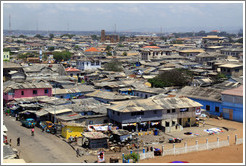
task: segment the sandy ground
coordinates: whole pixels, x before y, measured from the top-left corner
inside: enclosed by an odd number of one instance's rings
[[[159,156],[152,159],[141,160],[141,163],[168,163],[168,162],[180,160],[181,161],[187,161],[191,163],[242,163],[243,161],[243,155],[244,157],[243,150],[244,146],[243,144],[239,145],[235,145],[235,135],[236,133],[238,138],[243,138],[243,123],[233,122],[235,121],[224,120],[210,119],[206,121],[207,127],[211,127],[208,125],[213,125],[219,127],[226,127],[230,130],[223,133],[216,134],[214,135],[204,135],[196,137],[192,136],[184,138],[185,139],[182,141],[186,141],[188,146],[191,145],[195,145],[195,140],[198,140],[199,143],[204,143],[206,142],[206,138],[208,138],[209,142],[214,142],[218,138],[221,140],[226,140],[228,135],[230,136],[230,146],[221,148],[203,151],[198,152],[194,152],[185,154],[160,157]],[[165,144],[165,148],[169,149],[170,147],[171,149],[172,144]],[[180,144],[176,144],[176,147],[182,147],[185,145],[182,143]]]
[[[190,163],[242,163],[243,161],[243,146],[242,144],[240,145],[234,145],[227,147],[220,148],[216,149],[189,153],[180,155],[170,156],[159,157],[159,156],[152,159],[141,160],[140,163],[168,163],[174,161],[186,161]]]

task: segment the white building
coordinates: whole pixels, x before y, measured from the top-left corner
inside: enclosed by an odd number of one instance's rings
[[[84,58],[85,59],[80,59],[76,61],[76,68],[83,71],[86,70],[92,70],[96,69],[101,68],[101,62],[98,60],[96,60]]]

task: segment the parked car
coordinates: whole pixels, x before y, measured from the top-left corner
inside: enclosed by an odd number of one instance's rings
[[[34,119],[32,118],[29,118],[21,120],[22,125],[29,128],[34,127],[36,123]]]

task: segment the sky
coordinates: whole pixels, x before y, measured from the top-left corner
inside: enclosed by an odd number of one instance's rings
[[[172,32],[193,31],[206,30],[204,31],[215,30],[225,31],[232,30],[238,30],[243,27],[243,3],[160,3],[56,3],[47,3],[3,3],[3,26],[4,30],[9,30],[9,15],[11,15],[11,30],[44,30],[50,31],[54,30],[61,31],[67,30],[76,31],[99,31],[104,28],[107,31],[121,31],[131,32],[136,31],[147,32],[151,31],[160,32]]]

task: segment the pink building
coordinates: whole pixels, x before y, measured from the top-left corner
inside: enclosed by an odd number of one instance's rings
[[[3,90],[4,94],[3,93],[4,104],[11,100],[18,98],[34,97],[39,96],[52,96],[52,87],[48,82],[42,81],[38,81],[40,82],[32,82],[16,83],[8,86]]]

